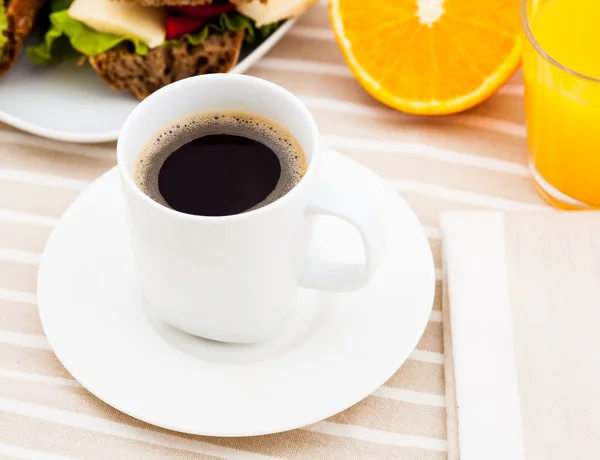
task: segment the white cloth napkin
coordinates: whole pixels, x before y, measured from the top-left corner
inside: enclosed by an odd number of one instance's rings
[[[573,214],[549,212],[506,215],[492,212],[458,212],[442,215],[442,225],[447,296],[445,301],[447,376],[449,459],[472,460],[499,460],[600,459],[600,278],[600,214],[592,213]]]

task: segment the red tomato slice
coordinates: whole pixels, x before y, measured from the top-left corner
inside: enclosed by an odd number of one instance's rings
[[[166,21],[166,35],[168,40],[173,40],[181,38],[184,34],[193,33],[199,29],[206,23],[206,19],[199,18],[177,17],[169,17]]]

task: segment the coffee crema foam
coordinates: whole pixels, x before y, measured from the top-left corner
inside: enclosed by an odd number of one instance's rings
[[[185,118],[164,129],[143,148],[136,160],[134,171],[134,181],[141,191],[162,205],[171,208],[162,195],[159,189],[159,173],[166,159],[175,151],[194,140],[204,136],[221,134],[245,137],[261,143],[271,149],[278,157],[281,167],[281,175],[275,188],[265,199],[246,211],[250,211],[267,205],[282,197],[295,187],[305,175],[308,165],[306,156],[300,144],[289,131],[267,118],[242,112],[220,111],[196,115]]]

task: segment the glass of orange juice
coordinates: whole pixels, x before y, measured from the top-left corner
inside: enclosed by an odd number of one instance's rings
[[[525,97],[530,163],[530,168],[537,187],[544,197],[554,205],[563,209],[600,209],[600,0],[524,0],[522,11],[523,38],[523,69],[525,81]]]

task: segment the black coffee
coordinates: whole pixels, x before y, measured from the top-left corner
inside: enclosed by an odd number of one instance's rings
[[[135,170],[135,181],[139,188],[153,200],[183,213],[206,216],[222,216],[238,214],[264,206],[282,197],[298,183],[306,172],[307,162],[304,152],[297,141],[287,130],[267,119],[249,114],[233,112],[221,112],[200,115],[183,120],[160,133],[147,145],[138,158]]]

